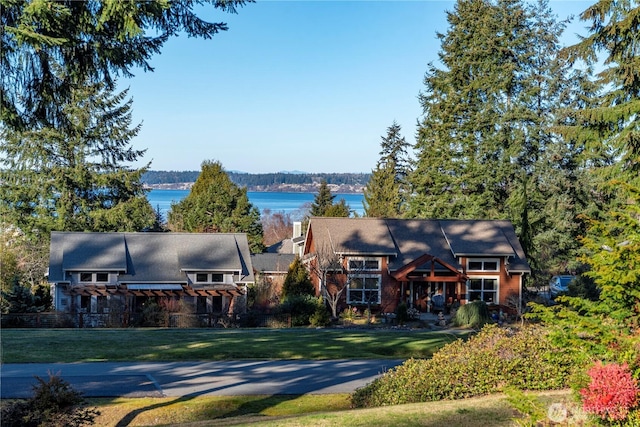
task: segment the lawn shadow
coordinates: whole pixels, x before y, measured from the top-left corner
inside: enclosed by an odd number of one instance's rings
[[[135,409],[126,414],[116,425],[116,427],[125,427],[130,425],[137,416],[147,411],[149,411],[172,405],[177,403],[189,401],[195,398],[195,394],[194,396],[189,396],[179,397],[171,401],[156,404],[147,406],[142,408]]]

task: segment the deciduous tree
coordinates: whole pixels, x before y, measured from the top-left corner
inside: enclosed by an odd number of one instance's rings
[[[293,227],[293,221],[290,214],[282,211],[278,212],[273,212],[269,209],[264,209],[261,216],[261,223],[263,228],[264,238],[264,243],[267,247],[292,237]]]
[[[340,300],[346,289],[347,283],[342,272],[342,265],[338,256],[334,251],[324,246],[316,249],[312,259],[306,261],[311,274],[315,276],[319,282],[320,293],[330,308],[334,319],[338,319],[338,305]]]

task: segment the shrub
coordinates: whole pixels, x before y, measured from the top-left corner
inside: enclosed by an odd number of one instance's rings
[[[1,416],[2,426],[9,427],[58,427],[77,427],[87,425],[92,425],[95,418],[99,414],[98,410],[83,407],[84,401],[81,394],[73,389],[68,383],[61,378],[50,373],[48,381],[36,376],[38,384],[33,387],[34,395],[26,401],[21,400],[13,402],[3,407]]]
[[[318,301],[315,311],[310,318],[310,322],[311,326],[319,327],[323,327],[327,326],[331,323],[331,319],[330,314],[322,300],[322,297]]]
[[[456,313],[453,323],[457,326],[480,329],[486,324],[491,323],[491,316],[487,304],[483,301],[475,301],[470,303],[460,306]]]
[[[591,381],[587,388],[580,390],[580,394],[583,400],[583,408],[588,413],[596,415],[606,421],[618,421],[625,420],[629,414],[631,409],[637,406],[640,390],[626,363],[622,365],[615,363],[605,365],[598,361],[588,372]]]
[[[442,348],[428,360],[411,359],[352,394],[352,404],[357,407],[366,407],[473,397],[501,391],[508,386],[526,390],[543,390],[565,388],[574,369],[571,351],[553,346],[542,328],[528,326],[517,330],[500,328],[495,325],[488,325],[467,341],[458,340]]]
[[[291,315],[291,326],[304,326],[309,325],[311,316],[315,313],[318,303],[315,297],[308,295],[294,295],[288,297],[277,307],[276,314],[281,314],[285,313]]]
[[[155,301],[150,301],[144,305],[142,312],[142,326],[146,327],[150,327],[167,326],[169,313],[160,305]]]
[[[401,325],[405,323],[409,320],[409,315],[407,305],[404,303],[402,303],[397,306],[396,311],[396,318],[397,322]]]

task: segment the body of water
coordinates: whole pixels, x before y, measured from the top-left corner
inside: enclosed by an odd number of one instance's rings
[[[293,219],[299,219],[303,215],[314,200],[316,193],[282,192],[247,192],[250,202],[262,212],[266,209],[276,212],[284,212],[292,215]],[[146,195],[153,209],[159,208],[162,213],[166,215],[170,207],[172,202],[179,202],[189,194],[190,190],[175,190],[153,189]],[[338,194],[335,194],[334,203],[344,198],[351,210],[355,211],[358,215],[363,216],[364,212],[363,203],[363,194]]]

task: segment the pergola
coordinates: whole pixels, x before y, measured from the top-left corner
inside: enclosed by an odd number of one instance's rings
[[[149,284],[145,285],[141,284],[120,284],[118,285],[84,285],[81,287],[71,287],[69,290],[70,295],[91,296],[109,296],[113,295],[126,296],[151,297],[176,297],[189,296],[193,297],[222,296],[234,297],[244,295],[243,289],[234,286],[230,286],[210,288],[194,288],[186,284]]]

